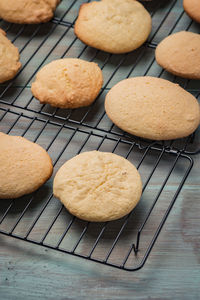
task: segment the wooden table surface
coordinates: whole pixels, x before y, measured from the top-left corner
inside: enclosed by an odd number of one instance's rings
[[[117,269],[86,260],[0,234],[0,300],[63,299],[125,299],[190,299],[195,300],[200,298],[200,195],[200,161],[199,156],[195,154],[193,168],[144,267],[136,272],[130,272]],[[79,57],[89,60],[94,54],[94,49],[88,48],[84,51],[84,45],[77,40],[72,44],[74,37],[73,30],[66,31],[66,24],[57,26],[54,32],[50,33],[54,25],[50,23],[42,26],[28,45],[23,49],[28,37],[36,30],[38,26],[26,26],[15,40],[15,44],[22,50],[21,60],[24,67],[12,86],[1,96],[0,110],[8,108],[33,118],[37,116],[43,117],[40,104],[31,98],[30,87],[36,68],[53,59],[60,58],[64,52],[66,57]],[[103,69],[105,90],[94,106],[85,122],[92,127],[104,111],[103,103],[106,90],[127,76],[149,75],[158,76],[172,80],[172,75],[162,71],[154,61],[154,49],[146,47],[129,54],[122,62],[123,56],[113,56],[107,59],[107,54],[100,52],[94,59]],[[181,0],[163,0],[162,5],[158,8],[153,16],[152,45],[157,43],[173,31],[188,30],[200,33],[199,25],[191,21],[183,12]],[[50,148],[47,147],[58,130],[49,124],[36,141],[48,150],[55,164],[55,172],[66,159],[75,155],[84,139],[80,134],[76,136],[61,158],[57,161],[58,152],[70,133],[68,129],[62,131]],[[169,154],[162,161],[151,180],[135,214],[139,214],[138,219],[129,225],[126,235],[114,259],[118,259],[131,238],[133,228],[141,217],[144,209],[148,208],[156,193],[160,188],[163,179],[172,160]],[[41,129],[41,124],[36,119],[27,131],[28,121],[22,116],[15,122],[17,116],[8,112],[0,122],[0,130],[12,134],[25,135],[29,140],[34,140]],[[172,174],[160,201],[149,231],[145,232],[147,239],[154,229],[154,225],[168,205],[176,191],[188,164],[183,160],[178,165]],[[15,231],[21,234],[27,229],[35,212],[51,189],[52,179],[44,187],[37,199],[36,205],[32,207],[27,217],[22,219]],[[84,0],[63,0],[55,15],[59,18],[65,10],[71,6],[70,10],[64,18],[65,22],[73,22],[77,14],[78,7]],[[53,202],[47,214],[33,233],[34,238],[41,235],[49,218],[53,217],[58,206],[58,202]],[[0,226],[2,230],[11,225],[22,210],[26,199],[17,203],[15,208]],[[144,182],[154,163],[157,153],[149,153],[141,167],[141,174]],[[7,23],[2,22],[0,26],[7,30],[8,37],[13,40],[22,27],[18,25],[9,27]],[[192,81],[187,83],[187,88],[196,95],[199,88],[199,81]],[[198,130],[194,142],[189,148],[193,150],[200,149],[200,130]],[[97,148],[97,142],[93,137],[85,146],[84,150],[91,150]],[[129,159],[134,163],[138,163],[141,152],[136,148]],[[81,109],[72,113],[72,119],[77,120],[81,119],[86,110]],[[107,129],[111,124],[108,119],[103,117],[98,129]],[[58,227],[66,226],[62,219],[49,241],[54,241],[59,233]],[[100,257],[109,242],[109,235],[100,246],[98,254]],[[48,41],[43,44],[27,65],[27,61],[49,33]],[[144,49],[144,52],[133,71],[129,74],[131,67]],[[102,147],[104,151],[112,151],[113,145],[104,143]],[[76,233],[82,229],[80,223],[72,232],[72,243]],[[0,218],[5,210],[6,202],[0,202]],[[151,12],[156,6],[156,0],[146,5]],[[125,145],[116,150],[117,154],[125,155]],[[176,77],[177,82],[185,87],[186,81]],[[43,111],[53,113],[52,108],[45,106]],[[62,116],[69,112],[59,111],[55,113]],[[5,90],[6,84],[0,86],[0,92]],[[115,72],[115,68],[121,62],[120,68]],[[87,249],[87,242],[81,250]],[[50,49],[51,54],[44,60]],[[51,51],[56,42],[57,46]],[[62,218],[69,218],[65,214]],[[15,103],[10,106],[5,104]],[[15,98],[19,92],[20,96]],[[114,76],[110,79],[114,71]],[[61,34],[64,38],[60,39]]]

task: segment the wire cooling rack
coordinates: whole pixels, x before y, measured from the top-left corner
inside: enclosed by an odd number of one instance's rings
[[[187,155],[200,152],[199,131],[187,138],[176,141],[160,142],[148,141],[126,134],[113,125],[106,116],[104,109],[104,97],[108,90],[116,83],[124,78],[147,75],[165,78],[178,83],[200,99],[200,88],[199,81],[184,80],[171,75],[160,68],[155,62],[154,53],[157,43],[170,33],[182,30],[188,30],[199,33],[199,26],[190,20],[183,11],[181,1],[170,1],[170,0],[143,2],[151,14],[153,21],[153,29],[148,41],[139,49],[131,53],[123,55],[112,55],[88,47],[81,43],[74,35],[73,28],[78,12],[79,7],[83,0],[63,0],[56,12],[54,19],[47,24],[31,25],[18,25],[0,21],[0,27],[6,31],[8,36],[20,50],[22,68],[13,80],[0,86],[0,130],[9,134],[23,136],[41,145],[49,152],[54,164],[54,173],[51,179],[35,193],[15,200],[0,200],[0,233],[10,236],[115,267],[127,270],[137,270],[144,265],[161,230],[193,165],[193,159]],[[139,169],[143,183],[143,192],[142,199],[132,213],[119,220],[106,223],[91,223],[79,220],[69,214],[52,194],[52,183],[55,173],[64,162],[80,152],[94,150],[113,152],[127,158]],[[104,74],[104,85],[97,100],[90,107],[72,110],[56,109],[46,105],[42,105],[31,96],[30,86],[38,70],[44,65],[53,60],[63,57],[76,57],[98,63]]]
[[[137,50],[125,55],[112,55],[86,46],[78,40],[74,34],[73,29],[80,5],[86,0],[63,0],[56,12],[55,18],[49,24],[30,25],[19,25],[7,23],[2,21],[0,25],[7,33],[8,36],[15,44],[19,48],[23,67],[14,80],[0,86],[0,102],[18,108],[63,120],[78,125],[83,125],[91,129],[98,129],[106,133],[113,133],[119,136],[123,136],[126,134],[118,129],[107,117],[104,110],[104,99],[107,92],[112,86],[122,79],[135,76],[141,76],[146,75],[160,77],[176,82],[200,99],[200,85],[199,81],[182,79],[172,75],[160,68],[155,61],[155,49],[157,44],[166,36],[177,31],[186,30],[200,33],[200,26],[192,21],[184,12],[182,6],[182,1],[173,0],[155,0],[148,2],[141,1],[147,8],[152,15],[153,25],[152,32],[147,42]],[[76,57],[91,61],[97,62],[103,71],[104,79],[104,84],[99,96],[95,102],[89,107],[72,110],[53,108],[48,105],[41,105],[32,95],[30,89],[31,84],[37,72],[42,66],[55,59],[63,58],[64,57]],[[200,146],[199,139],[192,136],[185,153],[192,154],[200,151]],[[184,148],[186,139],[172,141],[171,147],[180,149]],[[136,141],[138,140],[132,136],[130,137]],[[195,134],[199,136],[199,131]]]
[[[102,223],[93,223],[82,221],[70,215],[52,193],[52,179],[35,193],[15,200],[0,200],[0,233],[41,245],[125,270],[137,270],[143,266],[158,236],[193,165],[193,160],[188,156],[179,152],[168,150],[163,146],[150,145],[144,148],[138,143],[125,140],[121,138],[111,137],[87,130],[75,128],[65,124],[34,116],[27,116],[22,113],[13,112],[8,109],[0,109],[0,126],[4,133],[23,136],[39,144],[47,150],[52,158],[54,166],[54,174],[64,162],[80,152],[94,150],[106,151],[118,154],[126,158],[138,168],[143,182],[143,195],[137,207],[127,216],[117,221]]]

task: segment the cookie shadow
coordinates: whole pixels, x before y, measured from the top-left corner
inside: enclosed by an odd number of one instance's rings
[[[7,32],[7,37],[12,36],[17,39],[22,38],[31,39],[32,35],[35,33],[37,33],[37,37],[43,37],[47,35],[52,29],[56,25],[51,22],[38,24],[20,24],[10,23],[6,21],[2,21],[1,24],[1,28]]]
[[[20,222],[20,226],[24,221],[24,230],[28,228],[28,227],[34,219],[36,215],[40,212],[45,203],[52,198],[52,188],[50,184],[46,182],[43,186],[33,193],[24,196],[19,198],[13,199],[0,199],[0,230],[8,232],[15,226]]]
[[[165,6],[170,4],[168,3],[172,3],[174,1],[170,0],[159,0],[161,1],[155,0],[139,0],[150,13],[156,11],[154,10],[161,7],[165,7]]]

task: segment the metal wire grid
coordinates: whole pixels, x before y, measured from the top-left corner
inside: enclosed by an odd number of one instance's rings
[[[143,183],[143,196],[137,207],[127,216],[117,221],[102,223],[92,223],[81,221],[70,215],[56,198],[52,194],[52,179],[36,192],[16,200],[1,200],[0,221],[0,233],[36,244],[91,260],[125,270],[134,271],[139,269],[144,265],[160,232],[193,165],[193,160],[182,152],[171,151],[167,152],[164,146],[157,147],[153,145],[143,148],[136,142],[124,140],[121,138],[111,137],[83,129],[75,128],[64,123],[35,116],[29,116],[3,108],[0,111],[0,122],[1,130],[7,134],[23,136],[43,146],[49,153],[52,158],[54,166],[54,175],[57,170],[66,160],[83,151],[97,150],[113,152],[125,157],[137,166],[140,172]]]
[[[21,70],[15,78],[7,84],[1,86],[0,91],[0,103],[7,104],[12,107],[24,109],[28,111],[55,118],[78,125],[82,125],[92,129],[98,129],[106,133],[113,133],[119,136],[129,136],[133,141],[138,141],[138,139],[123,132],[113,125],[106,116],[104,109],[104,99],[107,91],[117,82],[127,77],[148,75],[165,78],[178,83],[193,94],[200,100],[200,88],[199,81],[186,80],[171,75],[163,70],[156,64],[154,54],[157,43],[170,33],[182,30],[187,30],[199,33],[199,25],[191,21],[186,15],[183,10],[181,1],[152,1],[147,3],[143,3],[151,13],[153,22],[153,29],[151,34],[147,43],[139,49],[131,53],[123,55],[112,55],[93,49],[82,44],[74,35],[73,28],[78,12],[79,7],[83,0],[66,1],[64,0],[58,8],[57,14],[51,23],[33,26],[19,25],[13,25],[2,21],[0,26],[5,29],[10,39],[19,47],[23,66]],[[76,57],[81,58],[98,63],[102,70],[104,75],[104,84],[99,96],[94,103],[90,107],[72,110],[68,110],[52,108],[48,105],[40,105],[31,94],[30,87],[36,73],[43,65],[55,59],[64,57]],[[199,139],[191,136],[191,143],[185,148],[186,139],[166,142],[165,146],[175,149],[185,149],[185,153],[190,154],[194,154],[200,151]],[[199,136],[199,130],[195,134]]]

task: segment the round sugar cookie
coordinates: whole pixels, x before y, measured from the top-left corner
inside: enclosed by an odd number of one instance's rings
[[[87,221],[102,222],[115,220],[124,216],[130,212],[136,205],[140,199],[142,191],[142,182],[138,171],[129,161],[118,155],[110,153],[95,151],[81,153],[68,161],[58,170],[54,180],[53,191],[55,196],[62,202],[69,212],[79,218]]]
[[[200,34],[190,32],[182,31],[181,32],[175,33],[167,37],[158,44],[155,54],[157,63],[162,67],[173,74],[182,77],[190,79],[200,79]]]
[[[7,39],[6,34],[1,28],[0,31],[0,83],[2,83],[13,78],[17,73],[21,67],[21,63],[19,61],[19,52],[17,48]]]
[[[0,132],[0,199],[18,198],[26,194],[32,193],[36,190],[48,180],[52,174],[53,168],[51,160],[47,152],[40,146],[22,137],[16,136],[11,136]]]
[[[129,133],[143,138],[155,140],[167,140],[185,137],[194,132],[200,123],[200,111],[199,104],[195,97],[176,84],[164,79],[152,77],[137,77],[126,79],[116,84],[107,94],[105,102],[105,109],[108,116],[116,126]]]
[[[191,18],[197,22],[199,22],[200,24],[200,1],[198,0],[183,0],[183,6],[185,11]]]
[[[80,8],[78,18],[75,24],[75,33],[81,41],[90,46],[107,52],[119,54],[129,52],[134,50],[141,46],[147,39],[151,31],[151,17],[147,10],[143,6],[142,4],[137,1],[129,0],[103,0],[99,2],[94,1],[89,3],[82,4]]]
[[[53,17],[54,13],[55,10],[60,1],[61,0],[1,0],[0,3],[0,18],[1,18],[9,22],[15,23],[26,24],[35,24],[39,23],[48,22]]]
[[[62,59],[53,61],[42,68],[36,75],[36,79],[33,83],[31,89],[34,96],[42,103],[47,103],[53,106],[61,108],[76,108],[90,105],[96,98],[102,86],[103,82],[103,77],[102,72],[98,65],[92,62],[88,62],[80,59],[71,58]]]

